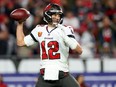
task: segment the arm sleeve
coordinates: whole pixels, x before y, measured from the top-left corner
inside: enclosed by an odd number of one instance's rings
[[[68,36],[64,34],[63,36],[64,40],[66,43],[72,50],[76,48],[78,44],[79,46],[79,43],[73,38],[69,38]]]
[[[37,25],[31,32],[30,34],[24,37],[24,41],[27,46],[33,45],[35,42],[38,42],[38,34],[37,27],[38,29]]]
[[[27,46],[33,45],[35,42],[30,35],[28,35],[24,37],[24,41]]]
[[[38,25],[31,31],[30,35],[35,42],[38,42],[38,32],[39,28]]]

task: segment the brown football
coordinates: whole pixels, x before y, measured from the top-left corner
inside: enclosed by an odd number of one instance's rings
[[[30,12],[24,8],[20,8],[13,10],[10,14],[10,16],[13,20],[21,22],[25,21],[30,15]]]

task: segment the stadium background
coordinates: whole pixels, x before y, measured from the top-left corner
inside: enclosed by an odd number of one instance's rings
[[[24,32],[26,36],[37,24],[45,24],[45,23],[42,19],[43,14],[43,10],[46,5],[51,2],[56,3],[62,6],[64,11],[64,15],[65,15],[63,23],[65,25],[70,25],[74,28],[76,40],[80,43],[83,48],[83,53],[80,57],[75,53],[72,51],[70,51],[69,60],[70,64],[70,68],[71,74],[75,76],[75,77],[80,74],[84,75],[84,80],[88,87],[116,87],[116,38],[115,40],[116,34],[116,0],[61,0],[63,1],[57,0],[0,0],[0,73],[3,77],[4,82],[9,86],[7,87],[34,87],[34,85],[37,80],[37,78],[39,74],[39,47],[38,43],[37,43],[29,48],[30,47],[18,47],[16,44],[16,34],[15,36],[16,28],[16,22],[12,20],[9,16],[10,12],[15,9],[18,8],[24,7],[25,8],[31,12],[31,16],[29,17],[25,23],[24,28]]]

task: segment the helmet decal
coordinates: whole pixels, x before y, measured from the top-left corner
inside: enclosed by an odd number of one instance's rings
[[[44,10],[45,11],[47,11],[51,9],[51,4],[50,4],[46,6]]]

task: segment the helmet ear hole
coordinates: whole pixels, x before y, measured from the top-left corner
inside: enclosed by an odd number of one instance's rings
[[[60,19],[61,22],[63,17],[63,12],[61,7],[59,5],[55,4],[51,3],[53,4],[50,4],[46,6],[43,14],[44,14],[44,21],[47,23],[52,22],[52,20],[51,16],[54,14],[58,13],[59,14],[61,18]]]

